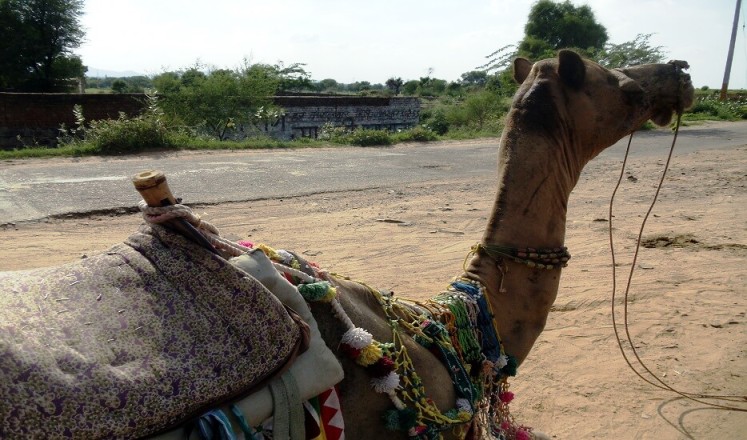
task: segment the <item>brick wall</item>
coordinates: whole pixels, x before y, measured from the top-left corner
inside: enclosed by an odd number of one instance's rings
[[[81,104],[86,120],[96,120],[117,118],[120,111],[130,116],[138,115],[144,106],[144,96],[140,94],[41,94],[19,93],[0,93],[0,148],[9,149],[21,147],[25,145],[55,145],[61,123],[71,128],[74,124],[73,105]]]
[[[286,140],[302,137],[317,137],[320,129],[325,123],[341,126],[396,130],[415,126],[419,122],[420,102],[418,98],[408,97],[387,98],[383,97],[329,96],[280,96],[275,98],[275,104],[285,109],[283,116],[256,127],[239,127],[230,137],[239,139],[258,130],[277,138]],[[138,115],[144,106],[144,96],[140,94],[40,94],[0,93],[0,148],[7,149],[17,148],[27,145],[55,145],[61,123],[69,127],[74,126],[73,105],[82,105],[84,115],[87,120],[95,120],[117,118],[120,111],[130,116]]]

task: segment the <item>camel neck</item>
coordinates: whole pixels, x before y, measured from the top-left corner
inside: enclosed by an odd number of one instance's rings
[[[564,243],[568,197],[580,174],[581,166],[564,156],[566,149],[562,148],[559,140],[528,136],[518,139],[513,137],[518,130],[507,129],[508,133],[501,140],[498,169],[498,189],[493,211],[482,240],[483,247],[474,256],[467,271],[467,277],[479,281],[486,287],[488,298],[494,312],[497,326],[507,351],[522,362],[544,327],[549,310],[556,297],[560,276],[560,268],[541,269],[506,256],[491,255],[490,248],[497,246],[520,249],[530,248],[550,250],[562,248]]]

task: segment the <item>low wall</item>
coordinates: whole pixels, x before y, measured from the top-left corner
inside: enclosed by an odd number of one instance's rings
[[[418,98],[408,97],[303,96],[280,96],[274,98],[275,104],[285,109],[282,116],[259,127],[241,127],[231,134],[231,138],[241,138],[258,130],[280,139],[288,140],[301,137],[318,137],[321,127],[325,124],[355,128],[386,129],[394,131],[415,126],[419,122],[420,102]],[[138,115],[145,106],[145,97],[141,94],[44,94],[0,93],[0,149],[10,149],[36,145],[56,145],[60,126],[64,124],[68,127],[74,126],[73,105],[81,104],[86,120],[115,119],[121,111],[130,116]]]
[[[420,101],[416,97],[358,97],[328,96],[294,97],[275,97],[275,104],[284,109],[284,115],[261,128],[275,138],[290,139],[301,137],[318,137],[321,127],[326,124],[356,128],[399,130],[413,127],[419,123]]]
[[[138,115],[145,106],[145,97],[141,94],[43,94],[21,93],[0,93],[0,148],[9,149],[37,145],[56,145],[60,126],[72,127],[76,124],[72,107],[77,104],[82,106],[86,120],[115,119],[121,111],[130,116]]]

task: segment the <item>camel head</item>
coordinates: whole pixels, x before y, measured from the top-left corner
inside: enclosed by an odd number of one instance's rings
[[[493,211],[482,240],[483,244],[523,248],[558,248],[564,244],[568,201],[584,167],[592,158],[651,119],[658,124],[668,124],[674,111],[681,111],[692,103],[694,91],[688,75],[681,73],[688,63],[677,61],[664,64],[652,64],[620,69],[607,69],[568,50],[561,50],[557,57],[533,63],[519,57],[514,63],[514,77],[520,84],[507,117],[498,153],[498,189]],[[544,327],[550,308],[556,297],[560,278],[560,270],[538,271],[521,263],[507,262],[505,270],[497,266],[495,258],[484,252],[474,257],[468,269],[469,276],[486,286],[496,314],[496,322],[507,349],[521,364]]]
[[[664,64],[650,64],[618,69],[607,69],[594,62],[583,59],[575,52],[568,50],[561,50],[556,58],[544,60],[534,64],[523,58],[514,60],[514,79],[521,84],[515,96],[507,124],[522,124],[521,131],[538,131],[573,149],[581,166],[621,138],[636,130],[649,119],[659,125],[665,125],[670,122],[673,112],[680,112],[692,104],[694,91],[689,76],[681,71],[689,67],[685,61],[674,61]]]

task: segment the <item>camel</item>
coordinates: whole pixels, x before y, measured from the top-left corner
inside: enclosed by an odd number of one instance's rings
[[[543,329],[551,307],[557,295],[562,264],[550,264],[550,268],[540,268],[500,251],[504,248],[561,249],[564,242],[568,200],[585,164],[620,139],[636,130],[649,119],[659,125],[668,125],[674,112],[679,112],[693,104],[693,89],[688,76],[680,71],[688,65],[680,61],[609,70],[568,50],[561,50],[558,57],[534,63],[520,57],[514,61],[514,79],[520,84],[507,117],[498,152],[497,195],[484,235],[463,272],[456,275],[484,286],[505,351],[515,357],[518,367],[524,361]],[[407,438],[383,429],[380,417],[392,404],[386,396],[372,391],[366,371],[346,357],[341,357],[345,373],[341,389],[342,406],[346,411],[346,437],[353,439]],[[391,330],[369,289],[355,282],[335,279],[342,292],[339,296],[345,310],[356,325],[370,331],[379,340],[391,340]],[[449,373],[437,357],[406,337],[405,344],[431,398],[443,412],[454,406],[456,396]],[[325,338],[330,348],[337,349],[344,329],[324,306],[312,308]],[[443,432],[446,438],[462,438],[468,434],[468,428]],[[474,438],[481,434],[471,431]]]
[[[493,210],[480,243],[464,253],[469,255],[450,290],[437,296],[433,302],[419,303],[400,299],[362,283],[335,275],[308,264],[302,257],[292,254],[300,269],[298,277],[309,277],[335,294],[331,300],[309,303],[322,337],[341,363],[344,377],[338,388],[345,419],[345,437],[355,440],[409,438],[545,438],[513,422],[507,412],[506,381],[524,361],[541,332],[558,291],[561,270],[571,256],[563,248],[568,199],[586,163],[620,139],[636,130],[649,119],[662,126],[670,122],[672,114],[692,105],[693,88],[682,61],[609,70],[568,50],[561,50],[556,58],[534,63],[520,57],[513,62],[514,78],[520,85],[510,109],[498,151],[497,192]],[[449,327],[449,301],[456,297],[468,315],[467,328]],[[386,357],[398,359],[396,363],[382,366],[396,382],[378,381],[372,388],[371,366],[378,365]],[[451,331],[472,331],[472,351],[467,354],[466,344]],[[179,438],[183,430],[179,428],[158,438]],[[415,404],[403,394],[426,393]],[[392,338],[396,328],[398,346],[386,345]],[[399,346],[406,348],[406,357],[398,350]],[[377,340],[376,350],[367,350]],[[390,375],[395,366],[398,376]]]

